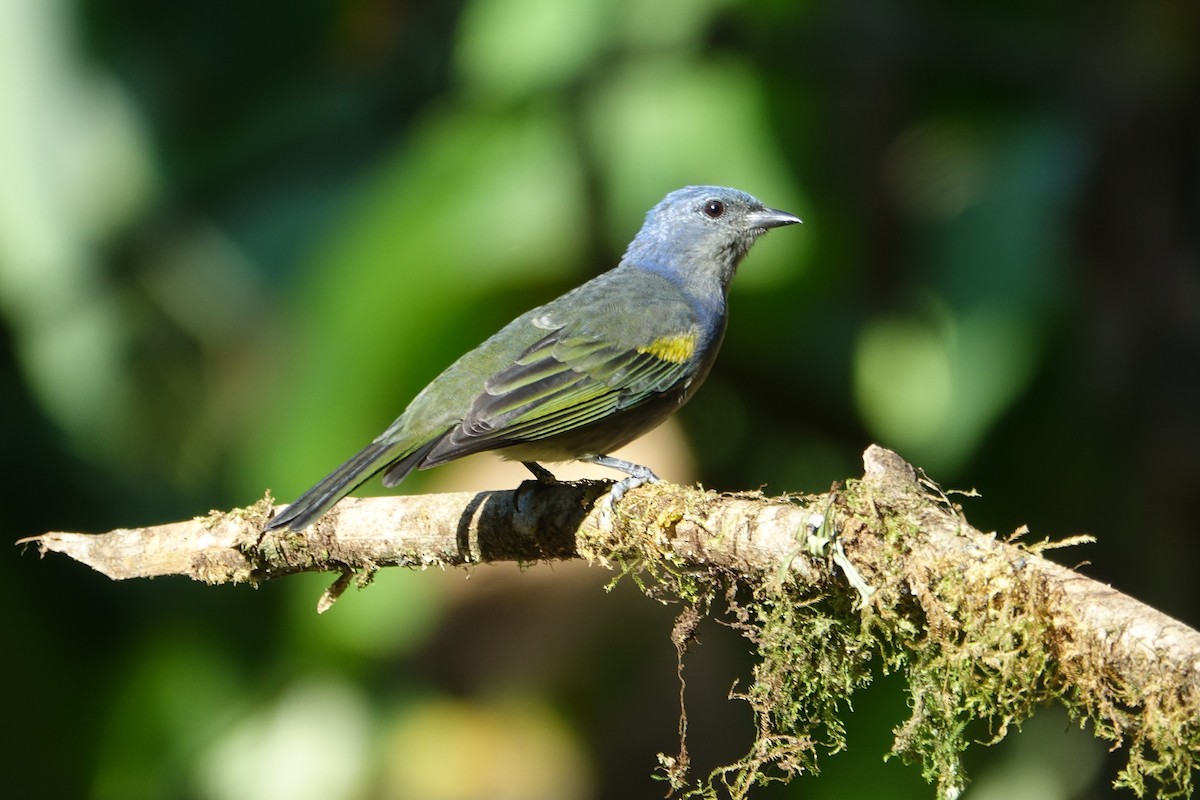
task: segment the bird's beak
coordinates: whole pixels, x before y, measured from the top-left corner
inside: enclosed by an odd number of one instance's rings
[[[774,209],[765,208],[760,210],[750,212],[746,218],[750,227],[764,229],[764,230],[803,222],[800,218],[787,212]]]

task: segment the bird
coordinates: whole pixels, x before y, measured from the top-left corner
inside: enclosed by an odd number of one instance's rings
[[[794,214],[766,207],[755,197],[737,189],[715,186],[689,186],[670,192],[647,212],[644,223],[616,266],[551,301],[521,315],[445,369],[414,398],[403,413],[373,441],[268,521],[263,532],[280,529],[302,531],[358,486],[382,471],[384,487],[395,487],[414,469],[429,469],[480,451],[494,451],[504,459],[521,461],[540,482],[554,482],[554,476],[541,462],[581,461],[612,468],[628,476],[614,484],[610,498],[616,502],[630,488],[660,479],[650,468],[608,455],[663,422],[692,397],[711,370],[727,328],[727,291],[737,268],[754,242],[768,230],[801,222]]]

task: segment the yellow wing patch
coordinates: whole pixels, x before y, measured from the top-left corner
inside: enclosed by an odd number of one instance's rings
[[[698,336],[696,332],[691,331],[683,333],[665,336],[658,339],[646,346],[638,348],[638,352],[649,354],[663,361],[678,364],[684,363],[694,354],[697,343]]]

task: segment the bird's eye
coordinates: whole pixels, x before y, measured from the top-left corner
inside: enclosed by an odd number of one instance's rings
[[[721,217],[725,211],[725,206],[721,201],[713,199],[706,202],[703,209],[704,213],[711,218],[715,219]]]

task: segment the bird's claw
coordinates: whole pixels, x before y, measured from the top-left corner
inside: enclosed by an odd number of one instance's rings
[[[648,477],[638,476],[630,476],[618,481],[614,483],[610,490],[608,498],[609,505],[614,504],[622,499],[629,490],[637,488],[648,483],[657,483],[661,480],[652,474]]]
[[[646,484],[660,483],[661,479],[650,469],[641,465],[635,465],[631,463],[628,476],[614,483],[602,502],[600,510],[600,524],[606,528],[611,527],[613,506],[624,497],[627,492]]]

